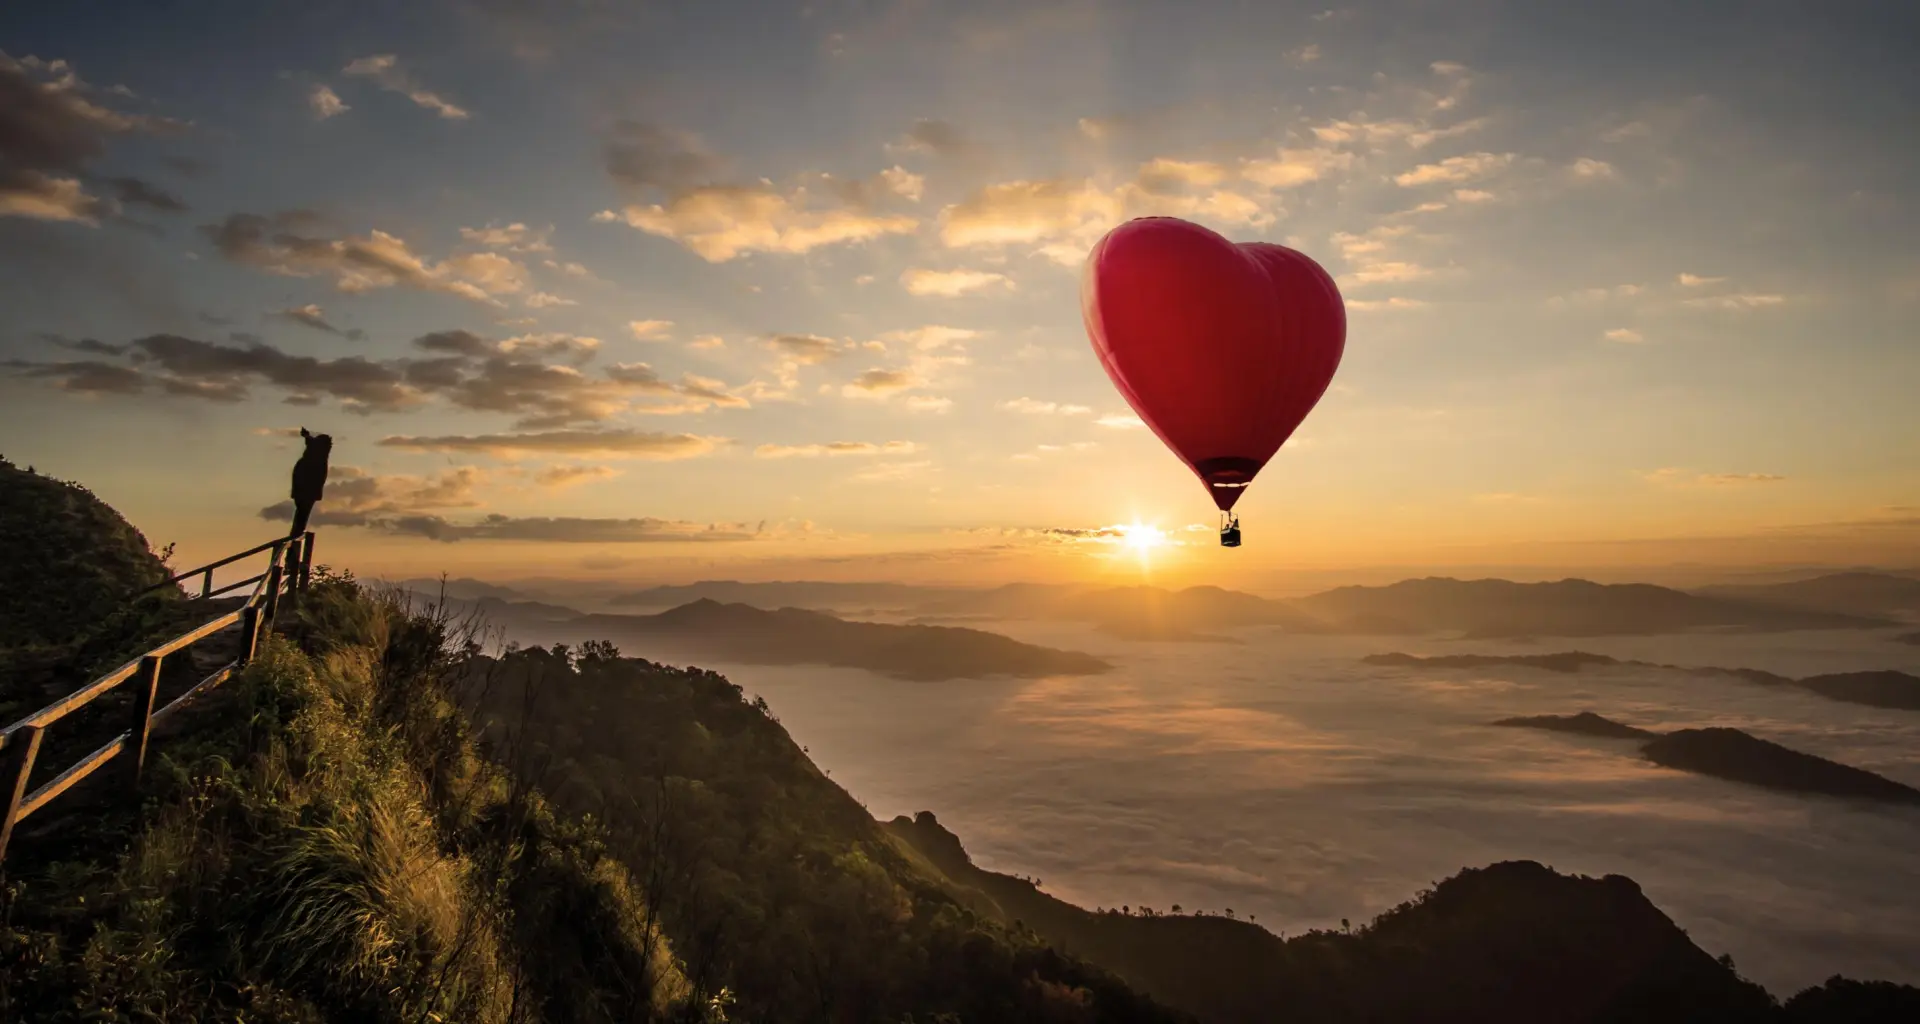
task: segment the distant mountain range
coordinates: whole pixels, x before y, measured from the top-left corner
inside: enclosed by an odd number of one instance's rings
[[[1920,790],[1875,773],[1790,749],[1733,728],[1683,729],[1664,734],[1619,723],[1589,711],[1570,716],[1542,716],[1504,719],[1491,724],[1499,726],[1535,728],[1607,738],[1646,739],[1641,751],[1647,760],[1662,766],[1780,790],[1908,804],[1920,804]]]
[[[1455,632],[1470,638],[1497,638],[1675,633],[1702,630],[1767,631],[1874,628],[1891,624],[1886,619],[1693,594],[1647,584],[1602,584],[1572,579],[1546,583],[1428,578],[1379,587],[1343,587],[1299,600],[1295,605],[1316,618],[1350,632],[1386,633]]]
[[[1541,583],[1440,578],[1409,580],[1386,586],[1344,587],[1293,600],[1278,600],[1212,586],[1173,590],[1148,586],[1114,587],[1020,583],[987,589],[929,588],[889,584],[707,582],[635,592],[613,599],[624,606],[662,606],[703,598],[763,607],[856,608],[914,615],[917,623],[993,619],[1085,622],[1115,637],[1143,640],[1224,640],[1224,631],[1246,627],[1278,627],[1292,632],[1400,634],[1451,632],[1474,638],[1655,634],[1705,630],[1764,631],[1883,628],[1897,623],[1887,615],[1902,601],[1900,587],[1920,588],[1920,581],[1885,575],[1879,583],[1823,584],[1818,580],[1759,587],[1758,599],[1707,592],[1693,593],[1645,584],[1600,584],[1578,579]],[[1801,594],[1789,603],[1781,593]]]
[[[704,581],[691,584],[661,586],[615,595],[607,603],[617,607],[668,608],[706,599],[722,603],[742,603],[764,608],[857,609],[876,611],[911,611],[950,595],[967,592],[958,588],[929,587],[896,583],[770,582]]]
[[[1886,573],[1850,572],[1788,582],[1707,588],[1693,592],[1645,584],[1602,584],[1575,579],[1539,583],[1430,577],[1381,586],[1344,587],[1286,601],[1210,586],[1173,590],[1158,587],[1017,583],[991,588],[927,587],[896,583],[710,581],[617,593],[589,587],[574,598],[545,584],[539,592],[469,579],[411,579],[392,584],[431,600],[441,593],[525,630],[529,624],[546,627],[590,614],[573,606],[668,610],[703,603],[759,609],[826,612],[836,621],[881,617],[924,628],[1014,619],[1084,623],[1114,638],[1136,641],[1241,642],[1235,631],[1265,627],[1299,634],[1451,635],[1475,639],[1671,634],[1698,631],[1776,632],[1793,630],[1890,628],[1917,614],[1920,580]],[[808,650],[810,659],[840,641],[814,640],[808,645],[755,643],[761,650]],[[862,660],[873,661],[872,643],[861,641]],[[1898,639],[1920,643],[1920,633]]]
[[[742,604],[702,599],[653,615],[585,614],[552,604],[483,600],[463,604],[516,641],[544,645],[604,640],[633,648],[632,653],[658,659],[666,654],[749,664],[834,666],[865,669],[897,678],[928,681],[995,676],[1029,677],[1096,674],[1110,669],[1110,663],[1091,655],[1028,644],[997,634],[968,628],[847,621],[825,613],[793,608],[769,611]]]
[[[1757,669],[1666,665],[1653,662],[1619,659],[1586,652],[1575,651],[1540,655],[1500,655],[1466,654],[1423,657],[1398,652],[1365,656],[1362,663],[1390,667],[1475,668],[1510,665],[1571,674],[1592,667],[1630,666],[1675,671],[1697,676],[1731,677],[1762,685],[1799,687],[1833,700],[1884,708],[1920,710],[1920,677],[1896,670],[1885,670],[1824,674],[1797,679]]]
[[[1767,584],[1714,586],[1695,589],[1698,595],[1785,607],[1845,613],[1869,617],[1889,617],[1920,621],[1920,578],[1872,572],[1848,572],[1795,581]]]

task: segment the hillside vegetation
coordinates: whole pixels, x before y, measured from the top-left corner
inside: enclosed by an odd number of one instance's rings
[[[0,458],[0,723],[34,709],[181,626],[190,615],[177,590],[167,589],[131,601],[131,595],[170,576],[162,558],[151,550],[145,537],[110,506],[78,484],[57,480]]]
[[[719,674],[620,657],[610,644],[595,641],[580,648],[522,649],[473,663],[469,700],[490,727],[498,754],[541,780],[559,806],[606,820],[614,849],[641,880],[697,991],[730,990],[740,1018],[757,1022],[1157,1022],[1183,1019],[1136,994],[1114,976],[1056,952],[1035,935],[977,912],[960,898],[936,868],[890,838],[860,804],[815,767],[766,707]]]
[[[256,660],[202,712],[192,732],[161,747],[149,769],[143,804],[54,805],[9,850],[0,931],[0,1019],[37,1021],[346,1021],[581,1022],[722,1020],[725,993],[695,993],[624,868],[608,855],[596,827],[556,814],[538,793],[478,755],[450,693],[476,648],[454,623],[365,595],[348,579],[326,578],[281,614],[285,635],[269,636]]]

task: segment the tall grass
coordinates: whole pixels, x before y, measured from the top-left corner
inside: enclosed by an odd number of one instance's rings
[[[0,930],[0,1020],[468,1021],[485,1024],[555,1021],[720,1021],[725,1014],[696,1004],[677,961],[621,868],[590,827],[560,819],[532,786],[478,756],[451,687],[479,646],[473,625],[325,574],[288,609],[286,635],[268,637],[255,660],[189,735],[161,748],[138,828],[56,861],[36,861],[9,883]]]

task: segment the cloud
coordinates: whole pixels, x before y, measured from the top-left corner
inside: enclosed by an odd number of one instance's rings
[[[1582,289],[1564,295],[1551,297],[1546,301],[1549,306],[1582,305],[1598,303],[1616,299],[1629,298],[1642,294],[1645,290],[1642,286],[1635,284],[1622,284],[1610,287],[1597,287]]]
[[[317,119],[325,120],[346,112],[353,108],[343,102],[336,92],[327,84],[322,83],[313,85],[308,94],[309,108]]]
[[[643,232],[674,240],[708,261],[721,263],[752,252],[799,254],[824,246],[862,241],[916,230],[920,222],[912,216],[874,208],[888,199],[917,199],[924,181],[901,168],[890,168],[867,179],[847,181],[820,174],[814,178],[827,198],[821,199],[804,184],[782,188],[765,181],[747,185],[718,181],[724,164],[691,137],[644,124],[624,123],[606,150],[606,170],[630,199],[620,210],[605,210],[594,216],[595,221],[624,223]]]
[[[425,401],[425,392],[409,383],[400,367],[355,356],[335,360],[292,355],[258,341],[229,346],[170,334],[157,334],[135,339],[123,350],[138,369],[166,391],[179,396],[231,401],[245,397],[251,384],[265,382],[290,392],[290,398],[334,397],[352,412],[403,409]]]
[[[628,323],[629,332],[636,340],[659,340],[664,338],[669,330],[674,326],[674,322],[669,320],[650,319],[648,320],[635,320]]]
[[[185,212],[190,208],[179,198],[160,188],[139,178],[127,177],[106,178],[106,183],[112,186],[119,202],[132,205],[139,205],[163,212]]]
[[[1194,217],[1235,225],[1264,226],[1275,219],[1267,203],[1237,191],[1199,183],[1216,180],[1216,165],[1162,158],[1143,163],[1133,179],[1109,187],[1088,177],[1006,181],[981,188],[960,202],[944,207],[940,214],[940,240],[950,248],[1033,246],[1034,252],[1064,265],[1078,264],[1097,239],[1116,223],[1133,217],[1155,215]]]
[[[384,90],[404,95],[419,107],[430,110],[445,119],[462,120],[469,118],[469,112],[437,94],[422,87],[407,73],[399,67],[398,58],[392,54],[379,54],[354,60],[341,71],[344,75],[367,78]]]
[[[611,478],[620,475],[620,471],[611,467],[594,465],[558,465],[548,467],[536,473],[534,479],[537,484],[545,488],[559,489],[582,483]]]
[[[337,327],[324,318],[322,307],[316,304],[308,304],[303,306],[285,309],[272,314],[276,318],[299,324],[334,335],[354,340],[363,340],[366,334],[358,328],[342,329]]]
[[[1064,405],[1050,401],[1041,401],[1024,397],[1002,403],[1001,408],[1011,411],[1034,415],[1086,415],[1092,411],[1089,407],[1078,405]]]
[[[631,458],[657,460],[675,460],[705,456],[730,443],[728,439],[681,433],[622,430],[565,430],[525,433],[415,437],[411,436],[388,436],[378,443],[383,447],[422,452],[476,454],[505,459],[533,456],[565,455],[574,457]]]
[[[893,147],[903,151],[946,157],[966,155],[973,147],[960,130],[949,122],[933,119],[921,119],[916,121]]]
[[[1430,303],[1423,300],[1399,297],[1391,297],[1381,300],[1347,299],[1344,306],[1350,311],[1361,312],[1396,311],[1408,311],[1427,307]]]
[[[424,357],[374,361],[359,356],[330,360],[292,355],[252,338],[232,346],[173,335],[150,335],[121,346],[93,345],[98,353],[122,357],[133,365],[111,374],[76,366],[61,371],[27,363],[12,364],[20,375],[80,380],[79,389],[99,390],[103,381],[126,392],[153,386],[176,395],[232,402],[247,396],[250,387],[263,383],[283,389],[287,403],[311,404],[328,395],[353,412],[399,411],[439,400],[460,410],[512,414],[519,429],[533,429],[598,423],[623,414],[670,414],[749,405],[748,399],[727,389],[723,382],[687,374],[676,381],[665,380],[645,363],[616,364],[595,375],[579,368],[597,355],[599,340],[567,334],[531,334],[494,341],[460,329],[422,334],[412,344]],[[127,372],[142,377],[137,387]],[[301,315],[319,310],[289,311]]]
[[[858,375],[842,388],[842,393],[849,397],[861,397],[884,398],[905,390],[919,386],[923,383],[910,371],[873,368]]]
[[[1436,163],[1420,165],[1395,177],[1394,182],[1403,187],[1415,187],[1428,184],[1445,183],[1461,183],[1489,177],[1510,166],[1516,154],[1480,152],[1446,158]]]
[[[1650,483],[1666,485],[1690,485],[1725,486],[1782,482],[1788,478],[1782,475],[1766,473],[1698,473],[1692,470],[1679,467],[1664,467],[1641,474],[1642,478]]]
[[[95,101],[101,92],[80,79],[64,60],[45,61],[31,55],[17,60],[0,51],[0,215],[93,225],[118,212],[115,201],[90,194],[81,181],[86,169],[105,154],[109,139],[135,133],[164,133],[184,127],[171,119],[123,113]],[[150,195],[143,189],[134,192],[136,202]]]
[[[432,515],[398,517],[374,524],[386,532],[450,543],[471,540],[606,544],[659,542],[698,543],[751,541],[758,535],[758,528],[745,524],[700,524],[651,518],[607,519],[556,517],[513,517],[493,513],[473,523],[460,524]]]
[[[1779,306],[1787,301],[1784,295],[1771,294],[1740,293],[1683,300],[1682,304],[1690,307],[1728,311],[1742,311]]]
[[[1479,189],[1455,189],[1452,194],[1455,200],[1462,203],[1476,204],[1494,201],[1497,197],[1493,192]]]
[[[549,259],[542,262],[544,266],[569,276],[587,280],[598,280],[595,274],[581,263],[575,262],[562,262]]]
[[[1082,236],[1118,218],[1121,210],[1115,197],[1086,178],[1042,180],[1014,180],[986,186],[959,203],[946,207],[941,214],[941,240],[950,247],[987,246],[1041,242],[1067,236]]]
[[[14,370],[18,376],[54,380],[62,390],[85,395],[129,395],[142,393],[150,383],[146,377],[137,371],[124,367],[93,360],[68,361],[36,364],[17,360],[10,360],[0,364]]]
[[[724,262],[748,252],[799,254],[827,245],[865,241],[891,234],[906,234],[918,228],[918,220],[904,215],[871,215],[852,209],[806,209],[793,198],[764,189],[734,186],[717,186],[683,194],[664,205],[629,205],[622,212],[603,211],[595,220],[622,221],[638,230],[677,241],[710,262]]]
[[[462,227],[459,232],[464,240],[493,249],[502,249],[515,252],[549,253],[553,251],[548,239],[552,229],[532,229],[520,221],[502,226],[490,223],[482,228]]]
[[[1074,442],[1066,445],[1054,444],[1039,444],[1030,452],[1016,454],[1010,457],[1017,461],[1035,461],[1047,455],[1068,451],[1080,451],[1092,449],[1099,446],[1094,442]]]
[[[1397,283],[1423,279],[1432,276],[1433,270],[1415,263],[1406,261],[1386,261],[1366,264],[1357,269],[1340,277],[1341,283],[1358,284],[1385,283]]]
[[[268,215],[234,213],[218,224],[203,225],[201,230],[225,259],[290,277],[331,276],[338,291],[356,293],[398,286],[453,295],[498,307],[504,305],[494,296],[520,291],[528,281],[526,267],[507,257],[488,252],[457,255],[436,264],[413,252],[405,240],[374,228],[365,236],[332,238],[314,233],[321,219],[306,211],[294,210]]]
[[[813,335],[784,334],[774,336],[767,341],[767,346],[793,362],[804,365],[816,365],[838,356],[849,347],[833,340]]]
[[[524,307],[537,309],[561,306],[573,306],[579,304],[574,300],[541,291],[536,291],[525,297],[523,301]]]
[[[1728,279],[1724,277],[1706,277],[1683,272],[1677,276],[1677,283],[1684,287],[1701,287],[1723,283]]]
[[[725,339],[718,335],[702,335],[689,342],[687,347],[691,349],[704,350],[721,349],[725,347]]]
[[[1615,168],[1608,162],[1591,158],[1580,157],[1569,168],[1569,173],[1576,179],[1589,181],[1608,180],[1617,180],[1619,176]]]
[[[922,351],[932,351],[951,346],[978,336],[979,332],[974,330],[937,325],[927,325],[921,327],[891,331],[880,335],[879,340],[884,344],[903,344]]]
[[[920,450],[915,443],[904,441],[891,441],[883,443],[863,442],[833,442],[822,444],[791,445],[763,444],[754,449],[754,456],[758,458],[776,459],[797,457],[810,458],[825,456],[885,456],[910,454]]]
[[[905,398],[903,404],[908,410],[918,412],[945,413],[951,410],[953,403],[950,398],[938,396],[918,395],[912,395]]]
[[[481,504],[474,492],[487,478],[486,472],[474,466],[459,467],[430,477],[399,475],[375,475],[352,465],[337,465],[330,468],[326,496],[314,516],[317,525],[364,526],[382,518],[433,510],[477,507]],[[258,517],[268,520],[287,520],[293,512],[291,500],[261,508]]]
[[[1112,429],[1129,429],[1144,428],[1147,424],[1137,416],[1130,414],[1111,414],[1102,416],[1095,420],[1096,425]]]
[[[1283,149],[1275,157],[1243,160],[1241,167],[1241,175],[1251,182],[1270,189],[1282,189],[1296,187],[1320,180],[1332,172],[1350,169],[1355,161],[1354,154],[1331,149]]]
[[[992,272],[969,270],[938,271],[918,268],[912,268],[902,273],[900,281],[909,293],[918,296],[935,296],[954,297],[997,286],[1012,290],[1016,286],[1006,275]]]
[[[1645,337],[1640,331],[1629,328],[1615,328],[1604,331],[1602,337],[1608,341],[1629,344],[1639,344],[1645,342]]]

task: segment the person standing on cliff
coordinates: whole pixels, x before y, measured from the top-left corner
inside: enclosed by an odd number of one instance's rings
[[[328,460],[332,444],[330,434],[313,435],[303,427],[300,433],[305,442],[305,450],[294,466],[292,473],[291,497],[294,503],[294,516],[290,536],[299,536],[305,532],[314,505],[322,499],[328,472]]]

